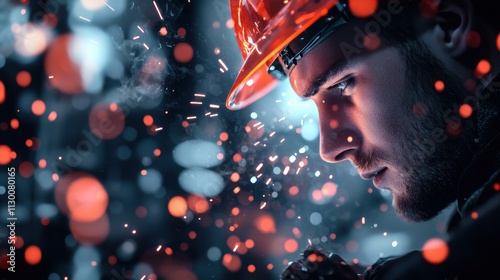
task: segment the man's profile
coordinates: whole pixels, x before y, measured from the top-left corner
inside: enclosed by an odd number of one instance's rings
[[[231,0],[231,10],[239,46],[245,61],[227,100],[228,109],[240,109],[256,101],[271,90],[279,80],[288,79],[296,93],[315,102],[319,113],[321,157],[327,162],[352,161],[362,178],[372,180],[375,187],[389,190],[393,196],[393,207],[402,219],[415,222],[430,220],[452,203],[456,203],[457,209],[448,226],[449,239],[444,245],[449,252],[448,257],[439,263],[428,262],[418,250],[399,257],[382,259],[364,271],[364,279],[495,279],[494,264],[499,262],[500,228],[500,36],[497,14],[499,2],[482,0],[385,0],[375,1]],[[282,275],[283,279],[359,279],[338,255],[311,248],[305,252],[305,259],[291,264]],[[311,264],[309,254],[324,256],[323,263]]]

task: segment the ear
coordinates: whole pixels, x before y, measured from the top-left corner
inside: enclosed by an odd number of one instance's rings
[[[442,46],[450,55],[455,57],[459,56],[465,52],[467,48],[467,34],[471,31],[472,23],[472,13],[471,15],[472,8],[471,3],[467,0],[441,0],[439,4],[437,13],[435,17],[434,35],[438,41]]]

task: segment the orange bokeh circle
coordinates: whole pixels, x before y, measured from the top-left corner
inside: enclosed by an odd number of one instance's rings
[[[74,35],[64,34],[55,39],[48,49],[45,59],[45,69],[48,76],[52,78],[49,79],[50,84],[55,88],[66,94],[77,94],[83,92],[83,83],[79,67],[71,60],[69,53],[69,49]]]
[[[188,206],[186,200],[181,196],[176,196],[172,198],[171,198],[168,204],[168,210],[171,215],[175,217],[183,217],[186,213],[188,209]]]
[[[42,253],[41,249],[38,246],[34,245],[30,245],[32,246],[28,246],[25,251],[25,259],[28,264],[32,265],[36,265],[41,262],[42,257]]]
[[[108,196],[107,192],[100,182],[96,178],[89,176],[85,177],[82,177],[75,180],[70,184],[66,194],[66,202],[69,212],[69,216],[72,220],[80,222],[90,222],[98,219],[105,214],[108,204]]]
[[[250,120],[245,127],[245,130],[250,138],[254,139],[258,139],[263,136],[263,135],[265,131],[263,124],[259,121],[255,120]]]
[[[193,59],[194,53],[192,46],[190,44],[183,42],[177,44],[174,48],[173,53],[176,60],[181,63],[187,63]]]
[[[374,14],[378,6],[378,0],[349,0],[348,3],[349,8],[352,14],[356,17],[361,18],[365,18],[370,16]]]
[[[438,264],[444,262],[447,258],[449,254],[449,248],[447,243],[443,240],[439,238],[432,238],[427,241],[424,245],[422,249],[422,254],[425,260],[430,263],[433,264]]]
[[[111,107],[105,103],[98,103],[92,107],[89,117],[89,125],[93,134],[102,139],[108,140],[115,138],[121,134],[125,126],[125,115],[123,111],[119,106]]]
[[[73,220],[70,220],[70,230],[73,236],[80,244],[87,245],[96,245],[102,243],[108,236],[110,230],[110,226],[109,219],[107,215],[103,215],[98,219],[94,221],[90,222],[81,222]]]

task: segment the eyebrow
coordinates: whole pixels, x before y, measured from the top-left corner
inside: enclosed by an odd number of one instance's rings
[[[330,79],[336,76],[347,68],[351,63],[350,63],[346,60],[343,59],[339,61],[330,66],[328,70],[321,74],[307,89],[304,95],[301,95],[305,98],[310,97],[316,94],[320,87],[324,84]]]

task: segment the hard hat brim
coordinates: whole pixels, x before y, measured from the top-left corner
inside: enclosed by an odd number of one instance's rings
[[[267,73],[268,67],[277,57],[280,51],[283,49],[316,21],[327,14],[329,10],[339,1],[337,0],[324,0],[320,1],[291,1],[271,20],[259,39],[253,44],[253,48],[248,54],[238,74],[226,100],[226,107],[231,110],[239,110],[251,104],[264,96],[274,89],[279,81]]]

